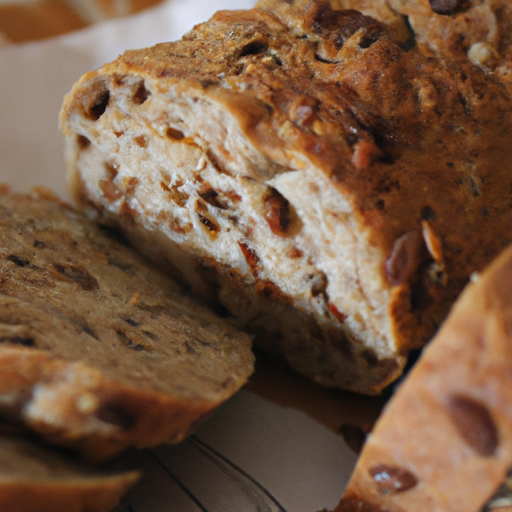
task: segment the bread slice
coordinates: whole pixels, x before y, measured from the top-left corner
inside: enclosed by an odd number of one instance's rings
[[[8,436],[0,434],[0,510],[7,512],[107,512],[114,507],[129,488],[140,478],[137,472],[113,472],[90,466],[73,458],[68,454],[58,452],[26,438],[18,436]]]
[[[332,11],[325,2],[297,0],[246,11],[222,11],[177,42],[127,52],[115,61],[82,77],[65,100],[60,119],[66,139],[69,184],[80,207],[117,225],[139,249],[176,270],[177,275],[213,305],[221,304],[241,327],[254,334],[258,343],[282,355],[296,370],[322,384],[376,395],[401,373],[408,351],[429,341],[472,272],[480,269],[512,239],[512,219],[508,186],[512,163],[512,104],[502,87],[476,69],[425,57],[417,48],[407,51],[391,39],[382,23],[353,11]]]
[[[243,385],[254,367],[250,338],[185,296],[179,286],[118,240],[119,236],[102,228],[54,199],[4,192],[0,193],[0,231],[3,235],[0,250],[0,418],[11,423],[25,425],[52,442],[79,448],[91,459],[103,459],[131,445],[145,447],[166,441],[177,442],[184,438],[190,430]]]
[[[406,512],[417,510],[424,512],[479,512],[503,481],[512,465],[512,390],[510,383],[512,362],[512,246],[465,289],[436,338],[431,342],[409,375],[385,408],[366,443],[342,501],[335,512],[377,511]]]

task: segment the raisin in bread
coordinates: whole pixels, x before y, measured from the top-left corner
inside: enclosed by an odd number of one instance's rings
[[[322,1],[281,1],[260,9],[220,12],[179,41],[125,53],[115,61],[82,77],[64,101],[60,122],[65,135],[69,185],[79,207],[120,227],[135,246],[171,269],[208,303],[227,310],[237,325],[254,334],[258,344],[284,357],[296,370],[322,384],[377,395],[401,373],[409,350],[428,342],[473,271],[482,269],[512,238],[512,215],[509,197],[512,137],[512,103],[502,86],[473,66],[442,62],[413,49],[406,51],[388,35],[386,26],[355,11],[334,11]]]
[[[335,512],[364,511],[409,512],[416,509],[425,512],[478,512],[494,493],[512,465],[512,390],[510,383],[512,368],[512,247],[507,249],[473,283],[469,284],[454,307],[439,333],[424,351],[422,356],[385,408],[366,443],[342,501]]]
[[[108,512],[115,506],[126,491],[139,479],[138,472],[114,472],[91,466],[72,457],[69,453],[59,452],[27,438],[0,434],[0,510],[8,512]]]
[[[143,447],[167,441],[176,442],[184,438],[191,429],[244,384],[253,367],[250,337],[237,331],[215,315],[183,295],[180,287],[119,241],[118,236],[96,225],[67,206],[48,198],[9,193],[4,190],[0,192],[0,231],[2,235],[0,252],[0,418],[13,424],[24,425],[52,442],[77,448],[93,459],[103,459],[131,445]]]

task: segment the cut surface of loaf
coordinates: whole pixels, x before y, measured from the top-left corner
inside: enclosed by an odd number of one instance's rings
[[[512,317],[512,246],[504,251],[478,279],[467,286],[438,334],[424,351],[422,356],[385,408],[364,447],[343,499],[335,512],[409,512],[416,509],[425,512],[479,512],[503,481],[512,465],[512,389],[509,382],[512,369],[512,338],[510,328]]]
[[[90,466],[73,458],[68,454],[58,452],[34,441],[18,436],[9,436],[1,434],[0,439],[0,510],[7,512],[109,512],[119,501],[125,492],[139,479],[138,472],[117,473]]]
[[[249,11],[222,11],[177,42],[127,52],[115,61],[82,77],[65,100],[60,121],[66,137],[69,184],[80,207],[118,225],[141,251],[175,269],[176,275],[212,305],[225,307],[238,325],[256,335],[257,343],[283,355],[294,369],[325,385],[376,395],[402,372],[408,350],[428,342],[472,271],[480,269],[512,239],[512,219],[509,197],[512,132],[512,106],[503,87],[471,65],[446,63],[394,42],[384,25],[355,11],[334,11],[322,1],[277,2]]]
[[[27,426],[52,442],[76,447],[93,459],[105,458],[131,445],[142,447],[167,441],[176,442],[184,438],[191,429],[242,386],[252,371],[253,359],[249,337],[237,331],[211,312],[184,296],[180,287],[122,243],[118,235],[100,227],[56,200],[0,191],[0,231],[3,235],[0,251],[0,416],[4,421]]]

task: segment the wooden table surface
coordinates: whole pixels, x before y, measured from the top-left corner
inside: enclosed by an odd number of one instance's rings
[[[9,0],[1,0],[0,5],[0,46],[39,40],[55,36],[79,29],[100,21],[126,16],[140,11],[160,3],[165,0]]]

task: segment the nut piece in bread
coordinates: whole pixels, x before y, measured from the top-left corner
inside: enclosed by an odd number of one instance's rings
[[[253,369],[253,356],[249,337],[230,326],[211,312],[185,296],[179,286],[118,240],[118,235],[100,227],[65,205],[50,199],[0,191],[0,231],[3,235],[0,250],[0,417],[5,421],[26,426],[52,442],[80,449],[90,459],[103,459],[131,445],[145,447],[166,441],[177,442],[243,385]]]
[[[126,53],[113,62],[82,77],[63,104],[61,123],[66,138],[69,184],[80,207],[117,225],[140,250],[172,267],[201,297],[227,309],[239,326],[256,335],[257,343],[281,355],[299,372],[322,384],[376,395],[402,372],[408,350],[428,342],[472,272],[480,269],[512,239],[512,219],[508,185],[512,167],[512,104],[503,88],[477,69],[426,57],[416,49],[405,50],[389,36],[385,25],[354,11],[334,11],[322,1],[280,1],[260,9],[218,12],[209,22],[197,26],[180,41]]]
[[[505,479],[512,462],[512,389],[510,385],[512,370],[512,246],[503,252],[478,279],[467,286],[435,339],[428,345],[420,359],[388,404],[366,442],[343,499],[335,512],[369,511],[408,512],[415,510],[426,512],[479,512]]]

